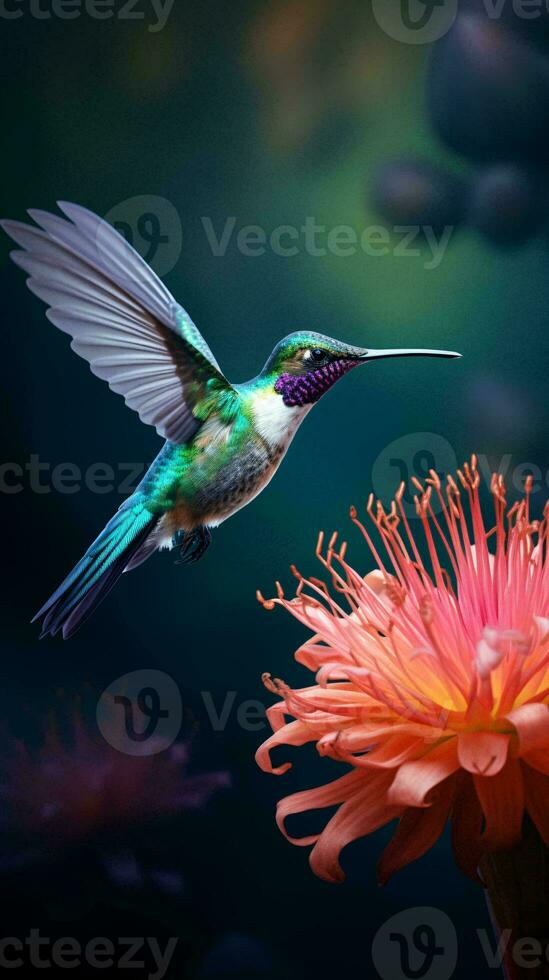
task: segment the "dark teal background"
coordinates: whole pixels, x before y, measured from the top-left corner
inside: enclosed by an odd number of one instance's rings
[[[205,765],[232,770],[234,788],[194,826],[192,841],[173,831],[165,846],[192,868],[195,910],[204,946],[228,929],[249,933],[275,948],[293,977],[376,976],[370,961],[371,939],[387,917],[404,908],[430,904],[447,912],[459,932],[459,975],[489,976],[475,933],[488,925],[482,893],[456,870],[447,839],[380,891],[375,882],[375,862],[386,832],[352,846],[343,857],[349,881],[338,889],[316,880],[309,870],[305,853],[284,842],[273,823],[276,799],[331,777],[336,772],[305,749],[297,752],[293,773],[279,780],[259,773],[252,756],[266,732],[243,732],[232,713],[226,732],[212,732],[200,692],[209,691],[219,706],[228,692],[271,703],[260,681],[264,670],[304,686],[311,679],[292,659],[306,632],[280,611],[268,616],[254,600],[256,587],[270,595],[277,577],[293,588],[288,563],[315,574],[314,547],[318,530],[338,528],[350,539],[350,559],[366,572],[370,560],[348,521],[348,504],[362,504],[372,488],[372,463],[394,439],[419,432],[443,435],[459,462],[477,450],[495,467],[509,453],[509,467],[535,463],[545,476],[549,465],[545,443],[549,248],[545,236],[520,249],[498,253],[470,231],[457,231],[438,269],[423,268],[430,255],[406,256],[242,256],[232,242],[223,258],[212,255],[200,218],[207,216],[219,230],[230,215],[241,225],[301,225],[309,214],[325,226],[382,224],[369,203],[373,174],[386,158],[413,153],[444,161],[467,176],[468,166],[442,149],[431,134],[422,107],[428,48],[402,45],[384,36],[363,3],[302,0],[261,3],[177,2],[163,32],[150,33],[145,22],[35,20],[29,15],[1,23],[4,98],[1,214],[21,220],[28,206],[55,210],[56,199],[75,201],[103,214],[134,195],[160,195],[175,205],[184,229],[181,255],[165,282],[198,324],[231,380],[241,381],[257,373],[278,338],[298,328],[312,328],[364,346],[442,346],[463,351],[462,361],[382,361],[348,377],[311,413],[268,491],[218,531],[205,559],[193,569],[174,567],[173,556],[159,555],[123,581],[73,642],[39,642],[30,618],[121,502],[118,494],[2,492],[3,714],[10,729],[23,733],[53,705],[57,691],[101,690],[120,674],[140,668],[159,668],[173,675],[199,722]],[[3,238],[0,257],[3,387],[3,461],[25,465],[33,453],[49,464],[149,462],[160,448],[159,439],[70,352],[67,338],[53,328],[8,257],[8,240]],[[53,935],[118,935],[110,913],[99,907],[76,925],[52,924],[43,906],[31,903],[7,913],[13,935],[40,924]],[[138,923],[124,922],[130,935],[148,921],[143,908]],[[537,509],[545,500],[547,484],[534,496]],[[177,976],[194,975],[183,963]]]

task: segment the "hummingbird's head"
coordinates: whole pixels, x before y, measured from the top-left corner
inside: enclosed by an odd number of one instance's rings
[[[274,377],[274,388],[288,407],[311,405],[330,389],[342,376],[355,367],[375,359],[394,356],[414,356],[459,357],[458,353],[447,351],[412,349],[376,350],[353,346],[315,332],[302,331],[289,335],[278,343],[264,367],[262,375]]]

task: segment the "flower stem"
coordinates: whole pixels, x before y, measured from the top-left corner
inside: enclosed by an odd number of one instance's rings
[[[526,819],[522,839],[518,845],[511,850],[485,854],[480,865],[480,872],[486,888],[488,903],[504,955],[503,966],[507,980],[549,980],[549,850],[543,842],[531,821]]]

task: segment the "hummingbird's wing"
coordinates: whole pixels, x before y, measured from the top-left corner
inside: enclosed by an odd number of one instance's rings
[[[175,300],[159,278],[127,241],[105,221],[83,207],[59,201],[59,206],[70,221],[37,209],[28,212],[40,227],[4,220],[0,225],[24,250],[11,253],[13,260],[30,274],[28,287],[49,305],[47,316],[58,327],[72,337],[71,347],[90,364],[92,372],[102,378],[137,412],[143,422],[154,425],[162,437],[180,444],[191,438],[202,423],[193,413],[194,406],[205,397],[214,407],[217,397],[235,391],[223,375],[211,351],[187,313]]]

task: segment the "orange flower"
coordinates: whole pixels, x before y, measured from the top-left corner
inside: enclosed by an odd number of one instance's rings
[[[265,675],[266,686],[284,698],[267,712],[274,734],[258,749],[257,762],[265,771],[283,774],[290,764],[273,767],[269,753],[274,747],[315,742],[319,754],[349,764],[351,770],[330,784],[291,795],[278,803],[278,827],[294,844],[314,845],[310,858],[312,869],[327,881],[344,879],[338,856],[346,844],[398,818],[397,830],[380,860],[379,877],[383,883],[397,870],[428,851],[451,819],[455,854],[461,868],[474,877],[482,854],[512,847],[519,841],[526,811],[547,846],[549,838],[549,503],[540,522],[530,519],[531,480],[527,481],[524,498],[507,511],[503,478],[494,475],[491,487],[495,510],[495,526],[486,531],[479,501],[479,476],[475,458],[443,489],[434,471],[414,499],[423,532],[413,535],[402,504],[403,484],[388,513],[370,497],[368,512],[382,542],[378,548],[352,508],[351,517],[363,534],[379,568],[363,578],[345,561],[346,544],[337,551],[335,534],[324,553],[321,534],[316,554],[331,577],[332,591],[318,579],[300,579],[296,598],[287,602],[279,585],[277,600],[261,600],[268,609],[279,603],[315,633],[296,653],[296,660],[316,673],[316,685],[295,691]],[[290,815],[334,805],[339,807],[321,833],[296,840],[288,835],[284,824]]]

